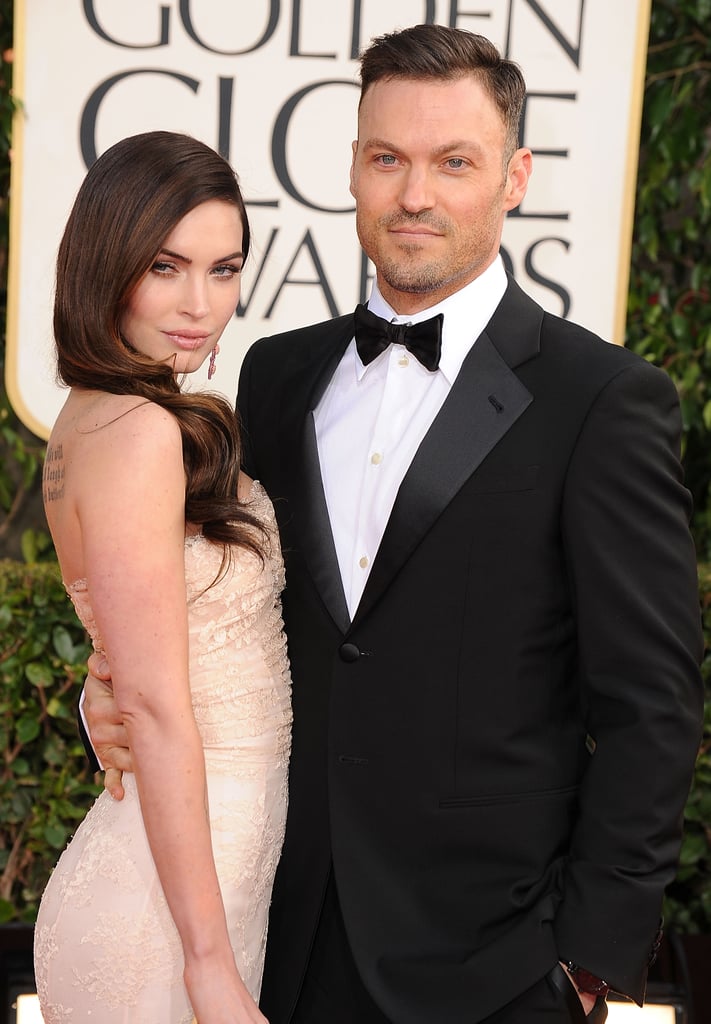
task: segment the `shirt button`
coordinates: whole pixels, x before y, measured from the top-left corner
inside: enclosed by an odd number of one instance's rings
[[[398,365],[402,367],[407,367],[410,361],[408,356],[404,355],[398,359]]]
[[[359,560],[359,566],[364,569],[367,568],[368,564],[369,564],[369,560],[367,556],[362,556]]]
[[[379,465],[382,461],[383,457],[382,453],[376,452],[371,455],[371,463],[375,465]]]

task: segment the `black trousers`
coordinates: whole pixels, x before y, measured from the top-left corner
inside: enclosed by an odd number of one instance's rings
[[[392,1024],[374,1002],[362,982],[353,958],[344,925],[332,872],[331,872],[320,918],[302,989],[291,1024]]]
[[[362,983],[351,952],[340,908],[335,884],[332,875],[328,885],[323,908],[303,986],[291,1024],[393,1024],[378,1007]],[[548,975],[485,1020],[480,1024],[603,1024],[607,1016],[605,1001],[600,999],[592,1012],[586,1017],[574,989],[562,968],[558,964]]]

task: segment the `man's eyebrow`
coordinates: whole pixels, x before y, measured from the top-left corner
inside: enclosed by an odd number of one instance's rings
[[[363,141],[362,145],[369,148],[374,148],[390,150],[397,150],[398,148],[396,145],[384,139],[375,137],[376,138],[369,138]]]
[[[472,152],[479,155],[484,153],[483,147],[476,141],[471,139],[456,139],[437,147],[433,151],[435,155],[440,156],[453,152]]]
[[[469,152],[479,155],[483,155],[484,151],[482,146],[475,140],[462,138],[449,141],[437,147],[432,151],[435,156],[441,156],[450,152]],[[371,149],[381,149],[395,152],[399,152],[401,147],[385,139],[375,137],[366,139],[363,143],[364,146]]]

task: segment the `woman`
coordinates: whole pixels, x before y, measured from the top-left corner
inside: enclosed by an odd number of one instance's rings
[[[156,131],[122,140],[89,169],[68,221],[58,254],[54,325],[60,380],[71,388],[48,442],[46,512],[67,589],[97,649],[107,655],[134,757],[135,775],[124,778],[125,798],[117,803],[105,792],[91,809],[52,875],[38,915],[35,945],[36,977],[45,1023],[188,1024],[266,1024],[257,1007],[271,888],[283,836],[290,736],[290,681],[280,610],[283,568],[271,505],[261,487],[239,473],[239,436],[232,407],[214,394],[180,393],[180,379],[217,355],[219,339],[238,302],[241,270],[249,248],[249,227],[239,187],[230,166],[210,148],[185,135]]]

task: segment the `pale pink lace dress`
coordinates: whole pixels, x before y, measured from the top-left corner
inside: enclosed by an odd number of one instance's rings
[[[199,535],[186,539],[185,562],[189,604],[190,674],[194,713],[204,743],[213,845],[237,966],[255,999],[260,989],[271,888],[284,834],[291,717],[289,672],[279,598],[285,580],[271,504],[260,485],[254,484],[252,509],[271,530],[272,542],[264,567],[256,556],[242,549],[232,549],[232,565],[220,582],[209,588],[219,569],[222,550]],[[106,792],[99,797],[60,859],[43,896],[35,932],[36,981],[45,1024],[189,1024],[193,1016],[182,981],[182,947],[160,886],[146,838],[133,777],[125,776],[125,800],[116,803]],[[100,650],[86,586],[80,581],[68,589],[82,621]],[[165,786],[171,785],[170,766],[166,765]]]

